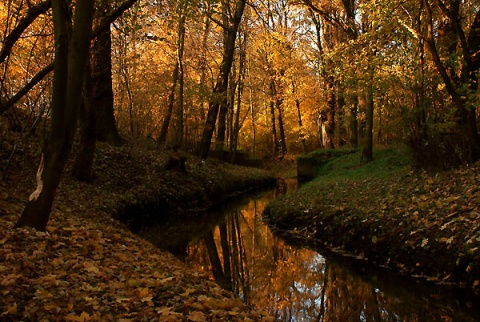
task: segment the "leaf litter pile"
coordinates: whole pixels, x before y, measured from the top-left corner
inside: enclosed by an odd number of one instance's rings
[[[150,182],[152,191],[175,190],[172,184],[182,185],[181,178],[166,186],[168,172],[161,173],[162,163],[168,158],[155,150],[147,151],[135,143],[118,149],[101,144],[96,160],[97,177],[93,184],[75,182],[66,172],[58,191],[46,233],[32,229],[12,228],[34,188],[35,158],[28,147],[18,152],[6,179],[1,181],[0,192],[0,321],[250,321],[273,321],[272,316],[245,306],[242,301],[229,292],[223,290],[206,275],[189,269],[170,254],[160,250],[130,232],[125,225],[113,219],[111,206],[139,199]],[[200,171],[222,172],[212,166]],[[141,163],[149,165],[150,169],[138,168]],[[209,181],[216,179],[207,173]]]

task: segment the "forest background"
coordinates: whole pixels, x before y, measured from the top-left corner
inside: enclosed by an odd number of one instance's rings
[[[477,128],[479,98],[478,77],[480,66],[480,5],[474,1],[447,0],[421,1],[346,0],[340,1],[148,1],[36,1],[8,0],[0,4],[0,28],[2,43],[0,55],[0,112],[4,121],[3,135],[8,135],[7,129],[21,132],[21,143],[35,141],[42,153],[38,174],[40,184],[31,196],[19,224],[44,229],[61,173],[72,146],[78,124],[79,131],[74,173],[79,180],[92,180],[91,169],[96,139],[120,146],[125,137],[145,137],[175,151],[181,149],[207,157],[211,151],[246,151],[253,157],[284,157],[287,153],[296,154],[319,148],[363,147],[362,160],[371,161],[373,145],[410,144],[416,166],[442,169],[479,160],[480,144]]]

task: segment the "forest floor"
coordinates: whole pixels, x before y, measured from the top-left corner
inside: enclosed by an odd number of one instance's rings
[[[121,147],[112,147],[106,144],[98,144],[94,165],[95,177],[93,183],[81,183],[72,178],[69,163],[58,189],[46,232],[13,227],[24,207],[29,195],[35,190],[35,176],[40,150],[38,142],[16,144],[12,133],[4,134],[4,139],[0,146],[2,165],[5,170],[12,149],[16,149],[5,176],[0,182],[0,321],[244,321],[272,321],[274,317],[244,305],[242,301],[221,288],[206,275],[189,269],[172,255],[157,248],[130,232],[126,225],[115,219],[125,213],[126,209],[137,209],[156,202],[165,207],[161,212],[179,214],[197,210],[239,192],[272,182],[272,178],[267,171],[230,165],[213,160],[202,160],[187,156],[184,171],[180,168],[164,169],[171,153],[157,149],[154,143],[130,141]]]
[[[299,190],[274,201],[267,206],[264,216],[274,230],[278,231],[286,239],[298,243],[328,250],[354,257],[407,274],[436,282],[470,288],[479,294],[480,288],[480,173],[480,162],[457,169],[438,173],[430,173],[422,171],[413,171],[389,151],[379,153],[371,164],[360,164],[360,153],[339,158],[327,165],[323,174],[303,186]]]

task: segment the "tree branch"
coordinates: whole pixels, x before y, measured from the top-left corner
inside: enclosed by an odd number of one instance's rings
[[[30,8],[27,13],[26,16],[21,19],[18,24],[10,33],[5,39],[3,47],[0,53],[0,63],[2,63],[10,53],[13,46],[20,37],[21,35],[31,24],[38,16],[47,12],[51,6],[51,0],[47,0],[42,2],[37,5]]]
[[[12,97],[6,102],[0,105],[0,115],[2,114],[17,102],[25,95],[37,84],[47,75],[54,69],[54,64],[53,62],[41,70],[21,89]],[[94,30],[93,30],[91,39],[95,38],[103,31],[114,21],[119,17],[134,4],[138,0],[127,0],[116,9],[106,16]],[[47,0],[47,2],[51,3],[51,0]]]

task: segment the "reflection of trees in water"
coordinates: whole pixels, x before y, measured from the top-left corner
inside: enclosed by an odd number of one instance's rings
[[[329,260],[308,249],[298,249],[285,245],[284,242],[274,237],[269,230],[261,221],[260,215],[268,201],[273,197],[273,192],[265,198],[253,200],[241,209],[233,210],[218,227],[212,230],[198,242],[188,247],[187,262],[198,268],[209,270],[220,285],[237,293],[247,303],[268,311],[280,320],[287,321],[453,321],[451,307],[439,307],[422,298],[426,295],[398,284],[394,286],[388,284],[383,277],[377,279],[376,274],[369,282],[363,274],[344,264]],[[465,317],[465,321],[473,320]]]

